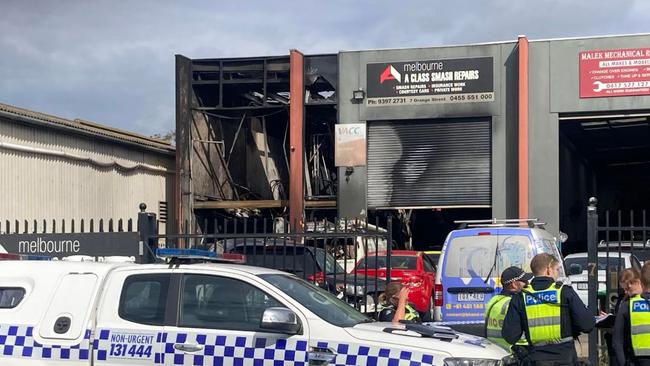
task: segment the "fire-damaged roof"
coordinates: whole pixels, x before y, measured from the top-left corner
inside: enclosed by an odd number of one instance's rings
[[[139,146],[139,147],[151,150],[156,150],[164,153],[173,154],[175,149],[170,143],[158,139],[119,129],[105,126],[100,124],[80,119],[71,120],[25,109],[6,104],[0,103],[0,117],[5,117],[10,119],[19,120],[28,123],[37,124],[45,127],[63,129],[72,132],[104,139],[116,142]]]

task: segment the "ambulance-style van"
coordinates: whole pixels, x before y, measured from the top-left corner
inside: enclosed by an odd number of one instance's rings
[[[375,322],[322,289],[285,272],[237,264],[207,263],[136,264],[56,261],[0,260],[0,365],[211,365],[273,366],[286,365],[373,365],[408,366],[431,365],[497,366],[510,364],[511,358],[504,350],[484,339],[457,333],[448,328],[422,325],[397,325]]]

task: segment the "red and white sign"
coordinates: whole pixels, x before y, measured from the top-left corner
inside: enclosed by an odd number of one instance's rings
[[[580,98],[609,97],[621,96],[650,95],[650,48],[635,48],[631,49],[607,50],[598,50],[579,52]]]

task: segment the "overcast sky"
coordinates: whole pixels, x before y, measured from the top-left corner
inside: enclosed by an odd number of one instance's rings
[[[207,58],[284,55],[293,47],[307,53],[335,53],[340,50],[417,47],[513,40],[521,33],[535,39],[650,32],[647,17],[650,12],[650,1],[629,1],[593,0],[585,1],[485,1],[432,1],[369,1],[339,0],[249,1],[240,0],[184,1],[67,1],[0,0],[0,102],[72,119],[80,118],[149,135],[173,130],[175,117],[174,54],[182,54],[191,58]]]

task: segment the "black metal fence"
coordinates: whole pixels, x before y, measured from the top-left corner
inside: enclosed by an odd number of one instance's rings
[[[294,274],[325,289],[363,312],[376,316],[379,309],[380,295],[392,279],[391,270],[394,261],[391,255],[394,244],[392,236],[392,219],[388,218],[381,224],[378,219],[373,224],[357,219],[343,219],[323,220],[308,222],[300,231],[292,231],[284,220],[232,218],[196,221],[192,226],[188,221],[184,226],[193,230],[177,235],[149,235],[147,241],[154,246],[173,248],[195,248],[221,253],[243,254],[247,264],[276,269]]]
[[[159,234],[158,222],[155,213],[146,212],[146,206],[141,204],[136,225],[130,220],[63,220],[37,221],[15,220],[0,222],[0,242],[6,252],[20,254],[37,254],[61,257],[73,255],[104,256],[133,256],[137,262],[155,262],[155,248],[193,248],[206,250],[219,254],[228,253],[244,255],[245,263],[292,273],[323,288],[363,312],[376,317],[380,307],[380,296],[391,281],[400,281],[404,284],[419,288],[426,279],[406,272],[416,269],[416,257],[411,253],[393,257],[393,251],[397,246],[393,238],[393,218],[375,219],[374,223],[356,219],[315,220],[307,223],[299,230],[291,230],[284,219],[235,218],[227,217],[185,223],[186,232],[178,234]],[[431,293],[422,296],[429,305],[426,310],[422,304],[420,310],[425,320],[433,320],[433,281],[431,276]],[[436,267],[433,263],[428,268]]]
[[[63,233],[84,233],[107,232],[133,232],[133,219],[124,220],[120,219],[115,220],[111,219],[106,220],[102,219],[76,220],[72,219],[66,221],[65,219],[59,220],[54,219],[52,220],[8,220],[0,221],[0,235],[10,234]]]
[[[587,239],[588,251],[586,261],[586,269],[579,265],[569,264],[567,270],[572,277],[579,276],[586,270],[587,274],[587,283],[580,282],[572,284],[579,294],[588,293],[588,307],[593,314],[597,314],[601,311],[615,313],[617,305],[626,297],[626,289],[621,286],[619,277],[622,271],[629,268],[640,271],[643,262],[650,260],[650,227],[647,220],[646,210],[611,211],[606,209],[602,214],[598,212],[596,198],[590,198],[587,212],[588,216]],[[598,364],[598,331],[594,330],[589,336],[589,357],[591,364]],[[600,348],[605,351],[603,341]]]
[[[106,257],[111,256],[130,257],[137,262],[146,262],[152,257],[151,252],[141,240],[138,232],[135,228],[133,220],[114,219],[46,220],[14,220],[0,221],[0,253],[6,252],[15,254],[35,255],[62,258],[60,257],[79,256]]]

